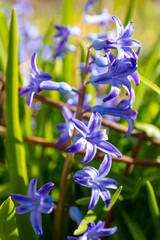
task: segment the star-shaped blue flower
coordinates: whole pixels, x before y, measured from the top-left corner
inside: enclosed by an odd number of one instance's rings
[[[92,188],[92,193],[89,205],[89,210],[94,208],[98,202],[99,198],[100,197],[101,197],[107,207],[109,207],[111,197],[109,192],[106,188],[117,189],[117,182],[114,180],[110,178],[105,178],[105,177],[109,172],[111,167],[112,161],[111,156],[106,154],[98,170],[92,167],[85,167],[84,169],[79,171],[75,173],[74,178],[75,182],[77,182],[77,183],[87,187]]]
[[[97,225],[96,226],[94,222],[90,222],[88,225],[88,229],[83,233],[83,236],[79,237],[74,237],[68,236],[67,239],[70,240],[100,240],[102,236],[103,237],[109,236],[113,234],[117,231],[117,227],[116,226],[112,228],[104,229],[105,223],[106,222],[98,221]]]
[[[91,161],[95,156],[97,151],[97,149],[99,149],[104,152],[120,158],[121,154],[117,148],[110,143],[105,141],[108,140],[107,130],[97,130],[100,128],[101,124],[101,115],[97,112],[93,112],[90,118],[88,125],[88,127],[82,122],[76,119],[71,119],[71,120],[80,133],[81,137],[72,145],[66,149],[66,152],[70,152],[75,153],[79,152],[87,148],[85,156],[81,162],[83,163],[87,163]]]
[[[54,205],[52,197],[48,195],[51,189],[53,188],[54,184],[50,182],[41,187],[37,193],[37,178],[33,178],[30,182],[29,184],[28,191],[29,196],[26,196],[18,194],[10,194],[11,198],[17,203],[22,205],[15,208],[18,215],[19,214],[23,214],[31,211],[30,218],[32,226],[35,232],[38,236],[42,236],[43,232],[42,231],[42,220],[41,213],[49,214],[53,209]]]
[[[118,53],[118,57],[119,59],[125,57],[123,56],[132,57],[136,57],[136,55],[132,49],[132,47],[136,47],[141,48],[141,46],[140,42],[134,39],[131,39],[131,37],[134,31],[134,27],[132,22],[129,22],[125,28],[123,26],[119,18],[115,16],[112,17],[116,25],[117,29],[117,36],[114,38],[105,40],[101,40],[97,39],[98,40],[93,41],[92,47],[96,50],[109,49],[117,49]]]
[[[125,138],[129,136],[131,133],[134,127],[134,120],[135,120],[137,115],[137,111],[131,109],[130,102],[127,100],[125,99],[120,102],[119,101],[119,105],[121,105],[121,107],[112,107],[114,108],[106,107],[101,105],[97,105],[91,108],[90,111],[96,111],[100,113],[102,115],[111,115],[113,116],[125,118],[127,121],[129,126],[127,132],[125,136]]]
[[[61,123],[56,126],[57,130],[62,133],[59,138],[56,144],[58,145],[56,146],[61,146],[63,145],[70,140],[71,135],[72,137],[72,131],[73,133],[74,126],[73,122],[70,121],[70,119],[75,117],[75,113],[73,113],[65,106],[63,106],[62,109],[62,113],[65,119],[66,123]]]
[[[50,80],[52,77],[47,73],[39,71],[36,63],[37,53],[34,53],[31,59],[31,67],[32,69],[31,78],[28,86],[25,87],[20,90],[19,95],[22,96],[27,95],[26,102],[29,107],[31,107],[34,93],[38,93],[43,90],[56,90],[63,94],[67,94],[71,92],[72,90],[71,86],[67,83],[63,82],[58,82],[50,81]]]

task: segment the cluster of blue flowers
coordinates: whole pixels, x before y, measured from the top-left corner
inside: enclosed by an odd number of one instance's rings
[[[76,172],[73,177],[75,182],[92,189],[91,197],[88,209],[93,209],[97,204],[100,196],[106,207],[110,206],[111,195],[108,189],[117,189],[117,182],[113,179],[106,177],[110,170],[112,162],[111,155],[120,158],[122,155],[119,150],[108,141],[108,135],[106,129],[99,130],[101,126],[102,116],[109,115],[117,119],[122,118],[126,119],[129,126],[125,137],[128,137],[132,132],[137,113],[132,107],[135,99],[134,91],[131,84],[132,79],[137,87],[139,84],[139,76],[137,71],[138,63],[138,58],[141,49],[141,45],[138,41],[131,38],[134,31],[133,23],[129,21],[128,26],[124,27],[118,17],[114,16],[112,18],[106,9],[97,15],[84,15],[84,21],[89,24],[99,24],[106,27],[111,20],[115,22],[117,29],[116,36],[108,36],[108,33],[95,34],[89,35],[92,42],[91,47],[96,51],[96,55],[91,54],[88,72],[90,75],[87,85],[92,84],[96,89],[101,85],[110,85],[111,89],[108,95],[101,94],[100,98],[97,93],[97,105],[93,106],[89,105],[92,96],[86,95],[84,100],[83,107],[86,111],[91,111],[91,116],[89,122],[83,122],[75,118],[75,114],[70,111],[65,105],[61,110],[65,119],[65,123],[61,123],[56,126],[61,135],[56,143],[59,146],[66,144],[70,139],[73,134],[74,127],[80,132],[74,136],[74,142],[71,146],[67,147],[66,152],[71,153],[76,153],[86,149],[86,153],[81,163],[85,164],[91,162],[96,155],[98,149],[106,154],[98,170],[90,166]],[[53,209],[54,204],[52,198],[48,195],[53,186],[53,183],[46,183],[37,193],[36,189],[37,183],[37,177],[30,181],[28,192],[29,196],[24,196],[16,194],[11,194],[12,199],[22,205],[16,208],[17,214],[22,214],[31,211],[31,222],[35,232],[38,236],[42,235],[41,213],[50,213]],[[56,90],[63,94],[71,94],[64,99],[70,105],[77,106],[79,94],[81,93],[81,90],[74,91],[74,88],[65,82],[54,82],[49,74],[38,70],[36,62],[37,53],[34,53],[31,59],[31,65],[32,69],[30,81],[28,85],[20,90],[19,96],[27,95],[26,102],[29,107],[31,107],[34,93],[38,93],[44,90]],[[68,40],[71,35],[77,35],[81,33],[78,27],[63,26],[55,25],[57,32],[54,36],[55,45],[53,58],[62,57],[70,48],[68,44]],[[97,239],[113,234],[117,230],[117,226],[110,229],[104,229],[104,222],[99,221],[96,225],[92,222],[88,224],[88,228],[81,237],[68,237],[69,240],[76,239],[82,240]],[[89,0],[85,7],[85,12],[90,12],[97,0]],[[117,100],[122,88],[126,90],[126,97],[117,104]],[[84,72],[85,63],[81,63],[80,69]],[[117,55],[112,54],[112,49],[117,49]],[[138,49],[135,53],[131,47],[135,47]]]

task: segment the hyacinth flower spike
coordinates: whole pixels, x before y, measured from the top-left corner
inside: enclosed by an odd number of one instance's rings
[[[68,236],[67,239],[70,240],[99,240],[103,237],[109,236],[113,234],[117,231],[117,227],[116,226],[112,228],[105,229],[104,226],[105,226],[105,222],[99,221],[98,222],[95,226],[95,223],[93,222],[88,223],[88,228],[83,234],[83,236],[79,237],[74,237]]]
[[[59,132],[63,132],[62,133],[58,140],[56,144],[57,146],[61,146],[65,144],[65,143],[69,141],[72,134],[74,128],[74,124],[70,121],[70,119],[75,117],[75,113],[73,113],[65,106],[63,106],[62,109],[62,113],[65,119],[66,123],[61,123],[56,126],[56,128]]]
[[[111,156],[106,154],[98,170],[92,167],[86,167],[82,170],[79,171],[75,173],[74,178],[75,182],[84,186],[88,187],[92,189],[92,193],[91,198],[89,205],[89,210],[94,208],[98,202],[99,198],[100,197],[101,197],[107,207],[109,207],[111,197],[109,192],[107,188],[116,189],[117,189],[117,182],[114,180],[110,178],[106,178],[105,176],[109,173],[111,167],[112,161]]]
[[[125,57],[123,56],[132,57],[136,57],[136,55],[134,51],[133,52],[132,47],[136,47],[141,48],[141,46],[140,42],[134,39],[131,39],[131,35],[132,36],[134,31],[134,27],[132,22],[129,22],[125,28],[123,26],[119,18],[115,16],[112,17],[116,25],[117,29],[117,35],[116,37],[111,39],[103,40],[98,39],[93,41],[92,47],[96,50],[109,49],[117,49],[118,53],[118,57],[119,59]]]
[[[100,113],[102,115],[111,115],[113,116],[125,118],[127,121],[129,126],[127,132],[125,136],[125,138],[129,136],[131,133],[134,127],[134,120],[135,120],[137,115],[137,111],[131,109],[130,102],[127,100],[125,99],[120,102],[119,101],[119,105],[123,105],[120,107],[116,107],[112,108],[104,107],[106,106],[97,105],[93,107],[92,107],[90,111],[96,111]]]
[[[37,178],[33,178],[30,182],[29,184],[28,191],[29,196],[26,196],[18,194],[10,194],[11,198],[17,203],[22,205],[15,208],[18,215],[19,214],[23,214],[31,211],[30,218],[32,226],[35,232],[38,236],[42,236],[43,232],[42,231],[42,220],[41,213],[49,214],[53,209],[54,205],[52,197],[48,195],[54,185],[53,183],[48,183],[43,186],[37,191]]]
[[[28,86],[25,87],[20,90],[19,95],[20,97],[26,95],[27,95],[26,102],[29,107],[31,107],[34,93],[38,93],[42,91],[43,90],[56,90],[63,94],[67,94],[71,92],[72,90],[71,86],[67,83],[63,82],[58,82],[50,81],[50,80],[52,77],[47,73],[39,71],[36,63],[37,53],[34,53],[31,59],[31,66],[32,70],[31,74],[31,78]]]
[[[106,153],[120,158],[121,154],[117,148],[110,143],[105,141],[108,139],[107,130],[97,130],[100,128],[101,124],[101,115],[97,112],[93,112],[91,116],[87,127],[83,122],[82,122],[76,119],[71,119],[71,120],[74,124],[76,129],[80,132],[80,136],[81,136],[78,140],[65,150],[67,151],[65,152],[70,152],[75,153],[79,152],[87,148],[85,156],[81,162],[86,164],[87,163],[91,161],[95,157],[97,150],[98,149]]]

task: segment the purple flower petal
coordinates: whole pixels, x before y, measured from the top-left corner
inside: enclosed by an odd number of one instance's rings
[[[124,28],[123,25],[118,17],[114,16],[112,18],[114,21],[116,25],[117,31],[117,38],[121,38],[122,37],[124,32]]]
[[[42,81],[41,83],[40,81],[39,87],[41,91],[44,90],[58,90],[60,83],[52,81]]]
[[[58,146],[62,146],[70,140],[70,137],[68,133],[67,132],[63,132],[60,136],[56,144]]]
[[[61,123],[56,125],[56,129],[60,132],[66,131],[66,124],[65,123]]]
[[[33,204],[28,205],[30,204],[28,204],[26,205],[19,206],[15,208],[17,214],[24,214],[33,210],[34,206],[33,208]]]
[[[138,86],[140,83],[140,79],[139,75],[137,71],[135,71],[135,72],[130,75],[130,76],[133,80],[136,86]]]
[[[36,192],[37,194],[36,190],[37,192],[37,182],[38,178],[36,178],[38,177],[34,178],[30,181],[29,185],[28,190],[29,197],[33,198],[36,197]]]
[[[92,144],[96,143],[95,144],[99,141],[103,141],[108,140],[108,138],[107,129],[103,129],[105,130],[100,130],[96,132],[92,132],[94,133],[90,136],[92,137],[87,137],[87,140],[91,142]]]
[[[43,232],[42,231],[42,219],[41,214],[38,209],[35,209],[31,212],[30,217],[31,223],[33,228],[35,232],[39,237],[42,236]]]
[[[105,222],[99,221],[98,222],[96,226],[95,225],[95,230],[103,229],[105,225]]]
[[[97,148],[104,152],[108,154],[110,154],[119,158],[121,158],[122,155],[118,149],[110,143],[108,142],[102,141],[97,143]]]
[[[30,90],[30,86],[25,86],[27,87],[24,87],[20,90],[19,95],[21,97],[30,93],[31,89]]]
[[[108,190],[107,189],[105,190],[101,190],[100,193],[99,193],[107,208],[109,207],[110,203],[111,196]]]
[[[91,161],[95,157],[97,150],[96,144],[91,144],[89,141],[87,144],[87,148],[85,156],[81,162],[81,163],[85,164]]]
[[[30,92],[32,93],[29,93],[26,99],[26,104],[31,108],[32,107],[32,103],[34,94],[34,92]]]
[[[96,169],[92,167],[88,166],[89,167],[86,167],[82,170],[81,171],[83,177],[85,178],[86,175],[89,175],[87,176],[93,179],[96,179],[94,178],[98,177],[98,173],[97,169]]]
[[[89,210],[94,208],[96,205],[99,199],[100,193],[100,192],[99,188],[92,188],[92,192],[90,201],[89,206],[88,210],[89,208]]]
[[[124,33],[122,37],[123,38],[129,38],[133,35],[134,31],[134,29],[133,22],[129,22],[125,28],[124,29]]]
[[[38,191],[38,192],[41,196],[41,199],[45,200],[47,196],[53,187],[54,185],[54,184],[50,182],[46,184],[41,187]]]
[[[37,57],[37,53],[34,53],[31,59],[31,64],[32,70],[34,74],[38,74],[39,73],[36,62]]]
[[[39,208],[39,210],[41,213],[50,214],[48,213],[52,212],[54,205],[54,203],[49,204],[51,203],[42,202]]]
[[[10,194],[10,196],[12,199],[13,200],[17,203],[25,205],[25,204],[29,204],[32,203],[32,198],[30,198],[30,197],[18,194]]]
[[[104,185],[106,188],[117,189],[117,183],[114,179],[108,178],[100,178],[96,180],[98,181],[100,185]]]
[[[71,122],[73,122],[77,130],[78,130],[85,138],[88,132],[88,129],[86,125],[82,122],[79,120],[75,119],[71,119]]]
[[[88,125],[88,126],[90,133],[92,133],[98,131],[101,125],[101,115],[97,112],[93,112],[91,115]]]
[[[65,106],[62,107],[62,112],[64,117],[66,121],[69,121],[72,117],[73,119],[73,114],[69,108]]]
[[[49,74],[45,72],[40,72],[38,75],[38,81],[47,81],[52,79],[52,76]]]
[[[112,228],[104,229],[100,230],[97,234],[97,238],[98,237],[105,236],[103,237],[108,236],[113,234],[117,231],[117,227],[116,226]]]
[[[119,95],[120,91],[120,87],[119,86],[117,87],[116,85],[116,87],[112,85],[111,88],[111,90],[107,97],[104,98],[103,101],[104,102],[112,100],[112,99],[117,97]]]
[[[79,152],[83,150],[87,147],[87,142],[85,138],[83,137],[81,138],[65,150],[67,151],[65,152],[69,152],[74,153]]]
[[[108,154],[109,155],[105,155],[103,160],[99,168],[99,175],[100,177],[104,177],[109,173],[112,163],[112,159],[110,155]]]

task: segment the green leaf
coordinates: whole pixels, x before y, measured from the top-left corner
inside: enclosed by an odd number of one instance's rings
[[[90,197],[83,197],[85,198],[81,198],[76,200],[76,204],[83,205],[88,205],[90,201]]]
[[[159,94],[160,94],[160,87],[159,87],[155,84],[146,78],[144,76],[140,75],[140,80],[144,83],[155,91]]]
[[[74,57],[72,53],[65,53],[65,55],[63,61],[63,81],[66,82],[68,82],[72,87],[74,84],[74,69],[75,61]],[[74,8],[74,0],[63,0],[63,7],[62,20],[62,24],[67,25],[73,25],[73,19],[74,11],[73,6]]]
[[[148,181],[146,181],[147,191],[147,193],[148,203],[151,215],[154,222],[157,222],[157,218],[158,219],[160,214],[158,205],[155,195],[153,188],[150,182]]]
[[[5,105],[6,129],[6,148],[8,168],[14,191],[18,193],[26,194],[26,186],[28,183],[27,171],[26,169],[25,154],[20,126],[19,117],[18,89],[19,84],[18,73],[18,45],[17,24],[16,12],[13,8],[12,15],[10,24],[9,39],[8,54],[8,58],[6,72],[6,84],[5,88],[6,90]]]
[[[125,19],[125,23],[124,26],[126,26],[130,20],[131,21],[132,21],[135,9],[136,9],[136,7],[138,0],[130,0],[130,2],[127,14]]]
[[[121,185],[113,195],[111,199],[110,206],[109,208],[104,207],[104,211],[109,211],[113,206],[115,204],[119,197],[123,187]]]
[[[15,9],[13,9],[10,24],[9,33],[8,56],[6,71],[6,83],[5,87],[6,91],[5,102],[5,109],[6,131],[6,149],[7,165],[10,178],[12,186],[12,192],[25,195],[28,193],[26,188],[28,184],[27,167],[26,165],[25,152],[22,136],[20,125],[19,116],[18,88],[19,87],[18,68],[18,42],[17,25],[17,21]],[[26,214],[22,216],[18,215],[17,220],[20,238],[24,240],[32,239],[36,238],[32,228],[30,222],[29,217],[30,216]]]
[[[62,4],[63,8],[62,19],[62,24],[67,25],[69,24],[70,25],[74,24],[73,23],[73,18],[74,8],[73,10],[74,6],[74,0],[63,0],[63,6]]]
[[[146,123],[140,123],[136,122],[135,125],[136,128],[145,132],[148,136],[153,137],[159,139],[160,139],[160,129],[156,126],[152,124]]]
[[[11,191],[11,184],[9,183],[3,183],[5,184],[1,184],[0,187],[0,194],[1,198],[6,197]]]
[[[16,215],[13,201],[12,200],[9,196],[8,199],[5,201],[3,203],[0,207],[0,239],[3,240],[20,240],[19,235],[16,220]]]
[[[5,51],[7,51],[8,43],[8,32],[7,19],[4,13],[0,11],[0,37],[2,40],[3,46]]]
[[[121,205],[120,208],[119,207],[122,216],[126,225],[127,225],[128,229],[129,230],[131,235],[132,235],[133,240],[147,240],[144,234],[142,229],[140,227],[138,223],[132,218],[130,218],[130,217],[127,213],[122,207]]]
[[[94,210],[89,210],[87,213],[87,214],[78,227],[74,232],[74,235],[78,235],[84,232],[88,227],[88,223],[90,222],[94,222],[96,219],[97,218],[93,211]]]

